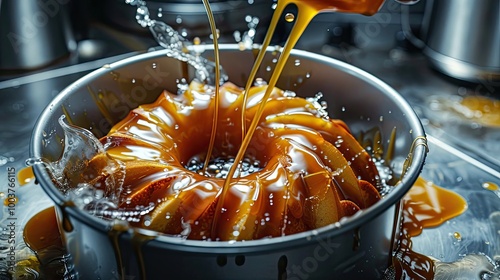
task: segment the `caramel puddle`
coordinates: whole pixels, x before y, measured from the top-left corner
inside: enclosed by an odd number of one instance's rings
[[[500,128],[500,101],[486,97],[480,96],[467,96],[461,100],[459,108],[456,108],[458,113],[463,115],[464,117],[483,125],[493,127]]]
[[[21,186],[25,185],[29,183],[34,180],[35,180],[35,176],[33,172],[32,166],[28,166],[19,170],[19,171],[17,174],[17,178],[20,185]]]
[[[412,187],[402,200],[403,206],[403,219],[401,232],[397,250],[393,259],[394,279],[433,279],[435,272],[435,265],[433,260],[429,257],[416,252],[412,250],[412,242],[411,238],[420,235],[425,228],[437,227],[448,220],[458,216],[467,210],[467,204],[464,198],[456,193],[438,186],[419,177]]]
[[[26,224],[23,231],[23,237],[26,244],[35,254],[37,261],[30,259],[27,263],[25,259],[20,261],[16,264],[17,270],[21,272],[38,271],[41,279],[72,279],[72,265],[69,260],[69,255],[67,254],[61,238],[54,207],[49,207],[33,216]],[[26,274],[14,275],[15,279],[33,279]]]

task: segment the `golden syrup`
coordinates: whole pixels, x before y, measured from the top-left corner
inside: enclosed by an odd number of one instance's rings
[[[87,89],[94,102],[97,106],[100,112],[107,121],[107,122],[111,124],[116,122],[114,114],[110,111],[106,105],[105,101],[104,103],[105,98],[104,94],[101,92],[98,93],[93,90],[92,87],[88,86],[87,85]]]
[[[54,207],[50,207],[33,216],[26,224],[24,228],[23,234],[24,240],[29,247],[31,249],[39,254],[40,254],[42,250],[53,247],[58,248],[62,248],[63,246],[60,235],[56,218],[55,211]]]
[[[433,111],[448,113],[442,116],[454,122],[458,120],[464,124],[469,124],[473,128],[481,127],[498,128],[500,127],[500,100],[490,97],[475,95],[469,95],[462,97],[454,96],[446,98],[444,97],[433,97],[429,100],[433,105]]]
[[[3,202],[4,206],[8,206],[11,207],[17,204],[19,200],[17,196],[10,194],[9,194],[7,198],[5,198]]]
[[[456,193],[437,186],[432,183],[419,178],[403,200],[406,208],[408,211],[408,215],[405,219],[404,223],[409,235],[412,236],[416,236],[420,234],[423,228],[435,227],[441,224],[445,221],[462,214],[467,208],[467,204],[464,198]]]
[[[297,5],[298,10],[297,15],[284,15],[287,19],[295,22],[290,34],[282,50],[279,58],[269,81],[267,89],[263,97],[257,112],[248,128],[242,127],[243,140],[234,161],[235,163],[231,168],[227,176],[219,197],[212,225],[212,235],[215,236],[216,232],[215,226],[220,218],[222,207],[232,179],[242,160],[258,125],[268,99],[276,85],[283,69],[293,48],[312,19],[321,12],[336,11],[358,13],[368,15],[376,13],[382,5],[383,0],[369,1],[371,0],[360,1],[352,0],[331,0],[327,1],[313,0],[282,0],[277,3],[271,22],[264,40],[245,87],[245,92],[246,96],[260,67],[277,25],[286,7],[291,4]],[[243,127],[245,124],[246,98],[244,98],[241,122]]]
[[[465,199],[458,194],[440,187],[419,177],[414,185],[403,199],[403,222],[401,234],[395,256],[392,263],[396,273],[395,279],[433,279],[435,269],[433,260],[426,256],[413,251],[411,238],[419,235],[426,228],[436,227],[466,211],[467,205]],[[455,231],[454,236],[457,240],[461,239],[461,234]]]
[[[486,190],[490,191],[497,195],[499,198],[500,196],[500,187],[496,184],[492,182],[484,182],[482,185],[482,187]]]
[[[33,171],[32,166],[21,168],[17,174],[17,178],[20,186],[26,185],[27,184],[36,179],[35,178]]]
[[[75,207],[75,206],[74,202],[70,201],[66,201],[68,202],[64,202],[64,203],[61,207],[62,220],[61,224],[62,228],[65,232],[71,232],[75,229],[74,228],[70,220],[68,215],[69,215],[66,210],[69,207]]]
[[[388,147],[385,153],[385,158],[384,158],[386,162],[390,162],[392,161],[394,157],[394,153],[396,140],[396,134],[397,130],[396,127],[394,127],[391,132],[390,139],[389,137]]]
[[[68,261],[65,247],[63,244],[57,221],[55,207],[50,207],[32,216],[25,226],[23,233],[23,237],[26,244],[36,255],[36,260],[28,259],[19,261],[16,265],[20,272],[15,275],[26,277],[26,271],[32,270],[37,272],[42,279],[73,279],[71,265]],[[122,260],[121,251],[118,242],[119,236],[130,229],[127,224],[120,221],[116,221],[108,232],[108,236],[115,251],[116,259],[118,270],[118,279],[125,279],[125,267]],[[146,242],[155,237],[137,234],[132,238],[135,245],[135,251]],[[142,279],[145,279],[144,264],[141,265]],[[142,258],[138,260],[143,263]],[[38,279],[37,277],[32,279]]]
[[[494,191],[499,191],[500,189],[500,187],[496,184],[492,182],[486,182],[482,184],[482,187],[487,190]]]
[[[500,127],[500,101],[491,98],[480,96],[467,96],[462,99],[460,103],[462,109],[460,109],[458,113],[462,113],[467,112],[466,117],[471,120],[485,126],[496,127]]]
[[[207,13],[212,35],[213,39],[214,50],[215,70],[215,86],[214,99],[215,97],[212,125],[212,131],[208,147],[207,153],[205,157],[205,162],[203,166],[202,174],[204,174],[208,166],[211,159],[215,142],[217,128],[219,108],[219,97],[220,71],[220,64],[218,42],[218,34],[214,17],[208,0],[203,0],[204,5]]]
[[[147,235],[143,234],[138,231],[134,230],[136,231],[133,231],[132,240],[132,244],[137,259],[139,270],[141,275],[141,279],[147,279],[145,265],[142,251],[143,249],[144,244],[151,240],[155,239],[156,236],[152,235]]]
[[[39,277],[43,279],[71,279],[71,277],[66,278],[65,276],[70,276],[72,272],[70,268],[71,266],[68,262],[66,251],[62,241],[57,221],[54,207],[50,207],[33,216],[26,224],[23,231],[23,237],[26,244],[36,255],[36,261],[30,259],[21,261],[16,264],[21,267],[26,272],[32,270],[39,272]],[[20,277],[14,279],[22,279]]]
[[[129,230],[129,226],[125,222],[118,220],[114,220],[112,223],[111,228],[108,232],[108,238],[109,238],[114,251],[116,264],[118,271],[117,270],[118,276],[121,280],[125,279],[125,268],[123,264],[123,260],[119,243],[119,238],[121,234]]]
[[[10,271],[10,276],[5,279],[14,279],[33,280],[41,278],[40,271],[41,271],[39,262],[35,256],[30,256],[17,261],[14,267],[14,271]]]

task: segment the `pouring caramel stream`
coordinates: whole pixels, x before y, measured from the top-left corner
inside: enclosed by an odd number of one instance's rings
[[[213,133],[211,135],[207,153],[203,167],[202,173],[205,174],[206,169],[209,164],[215,143],[216,133],[217,129],[219,106],[219,97],[218,99],[219,91],[219,83],[221,74],[220,71],[220,64],[218,42],[218,34],[216,26],[214,17],[208,0],[203,0],[204,5],[208,16],[211,30],[213,38],[214,49],[215,69],[215,91],[214,95],[215,101],[214,113],[212,125],[212,129]]]
[[[275,30],[284,10],[288,5],[292,4],[296,5],[298,9],[297,16],[294,17],[295,23],[285,44],[269,81],[268,86],[256,113],[247,131],[244,126],[245,120],[246,98],[244,98],[242,113],[242,134],[243,140],[236,156],[234,163],[231,167],[225,181],[219,197],[214,215],[211,232],[211,236],[216,236],[216,226],[221,216],[227,216],[232,214],[227,211],[223,212],[221,211],[232,179],[243,158],[258,125],[268,99],[276,85],[283,69],[293,48],[312,19],[318,14],[322,12],[349,12],[370,15],[376,13],[382,4],[384,0],[376,0],[372,1],[368,0],[362,1],[338,0],[330,1],[279,0],[278,2],[266,35],[245,87],[245,92],[248,92],[260,66]],[[219,69],[218,64],[215,69]]]

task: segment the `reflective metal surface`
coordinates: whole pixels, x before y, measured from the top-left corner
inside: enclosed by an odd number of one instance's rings
[[[0,70],[22,70],[39,68],[50,64],[59,59],[70,54],[70,52],[75,45],[69,26],[68,15],[66,10],[68,1],[32,1],[28,2],[14,1],[0,1]]]
[[[447,0],[430,1],[431,6],[429,23],[426,32],[426,47],[425,52],[437,69],[453,77],[470,81],[474,81],[479,78],[485,79],[489,78],[500,81],[500,1],[496,0],[487,1]]]
[[[180,0],[182,1],[170,0],[151,0],[146,2],[151,12],[151,19],[163,21],[177,30],[178,28],[187,38],[202,37],[207,37],[211,34],[204,6],[202,1]],[[235,31],[245,30],[247,23],[244,19],[246,15],[258,16],[262,25],[266,25],[270,20],[272,14],[271,3],[266,0],[255,0],[251,1],[252,5],[248,5],[247,1],[221,0],[216,1],[211,1],[211,8],[218,26],[224,26],[220,30],[222,34],[230,34]],[[117,27],[137,33],[147,33],[135,20],[136,9],[120,0],[111,0],[102,2],[104,12],[106,13],[105,21],[110,23]]]

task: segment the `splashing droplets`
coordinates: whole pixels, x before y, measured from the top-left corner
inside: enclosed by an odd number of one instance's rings
[[[295,19],[295,15],[292,13],[287,13],[285,16],[285,21],[288,22],[293,22]]]

